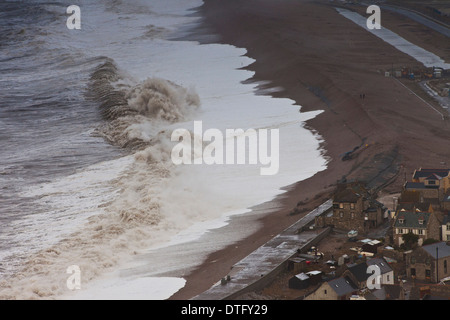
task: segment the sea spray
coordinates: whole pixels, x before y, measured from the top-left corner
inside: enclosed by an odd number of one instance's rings
[[[89,96],[97,101],[102,114],[106,122],[96,131],[111,143],[132,150],[141,150],[153,142],[152,137],[169,124],[187,119],[200,107],[200,98],[192,88],[186,89],[167,80],[158,78],[149,78],[136,84],[130,79],[123,75],[111,59],[96,68],[91,77],[91,86]]]

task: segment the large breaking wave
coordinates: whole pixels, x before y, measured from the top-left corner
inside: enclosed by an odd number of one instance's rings
[[[173,233],[184,229],[192,223],[194,216],[207,212],[211,214],[214,198],[196,203],[191,200],[201,193],[207,195],[208,191],[192,183],[196,177],[180,176],[180,170],[171,161],[170,155],[173,144],[170,140],[170,132],[166,129],[168,125],[181,121],[189,120],[200,107],[200,99],[194,90],[184,88],[167,80],[152,77],[138,83],[124,75],[110,58],[93,71],[88,96],[97,101],[104,121],[95,131],[111,143],[124,149],[129,155],[112,162],[98,165],[87,169],[84,175],[101,173],[104,167],[114,165],[121,169],[116,178],[108,179],[99,178],[85,187],[88,192],[71,188],[64,197],[82,198],[93,203],[92,212],[82,229],[69,235],[52,247],[34,254],[17,274],[0,282],[0,299],[37,299],[54,297],[67,293],[66,280],[68,276],[65,270],[69,265],[78,265],[82,271],[83,284],[89,282],[135,254],[140,250],[168,240]],[[45,187],[41,197],[48,197],[50,206],[54,195],[60,198],[64,192],[55,184]],[[106,197],[95,192],[106,184],[114,195]],[[81,179],[76,174],[69,178],[74,181]],[[68,185],[69,181],[61,181],[58,185]],[[55,201],[54,207],[61,206]]]
[[[154,142],[154,135],[158,134],[158,130],[163,129],[164,125],[186,120],[193,115],[200,105],[200,99],[193,89],[187,89],[167,80],[158,78],[149,78],[139,83],[135,84],[120,72],[113,61],[109,60],[96,68],[91,77],[92,84],[89,95],[100,103],[100,107],[103,117],[108,121],[97,131],[110,142],[124,148],[128,148],[133,150],[142,149]]]

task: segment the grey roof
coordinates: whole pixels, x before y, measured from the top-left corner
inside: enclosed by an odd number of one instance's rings
[[[441,180],[443,177],[434,173],[432,174],[425,179],[426,180]]]
[[[367,268],[368,268],[367,264],[363,262],[363,263],[348,265],[348,269],[355,277],[358,282],[361,282],[366,281],[369,276],[369,275],[367,272]]]
[[[335,202],[355,203],[357,202],[360,196],[359,194],[355,192],[351,189],[347,188],[335,194],[334,199]]]
[[[296,279],[297,277],[298,279],[303,281],[308,279],[310,278],[307,274],[303,273],[302,273],[295,275]]]
[[[306,261],[306,259],[305,258],[297,257],[293,257],[288,260],[296,263],[300,263],[304,261]]]
[[[396,221],[395,219],[394,227],[403,228],[426,228],[430,217],[432,213],[424,212],[416,212],[400,211],[398,214]],[[403,218],[405,222],[401,223],[400,222],[401,218]],[[422,224],[419,223],[419,220],[423,220]]]
[[[431,169],[423,168],[425,169],[420,168],[420,169],[415,171],[413,178],[416,179],[426,177],[428,177],[433,174],[436,174],[442,177],[444,177],[448,175],[450,171],[450,169]]]
[[[356,290],[358,290],[357,289],[356,285],[352,282],[350,278],[346,277],[342,277],[329,281],[328,283],[333,290],[340,296],[350,293]]]
[[[449,257],[450,257],[450,245],[445,242],[439,242],[432,244],[423,246],[422,248],[435,259],[437,258],[436,253],[436,248],[438,248],[438,258]]]
[[[405,189],[424,189],[426,188],[424,183],[420,182],[406,182],[405,187]]]
[[[376,265],[380,268],[381,274],[384,274],[392,271],[393,270],[389,264],[387,263],[385,259],[381,258],[374,258],[367,261],[367,265]]]

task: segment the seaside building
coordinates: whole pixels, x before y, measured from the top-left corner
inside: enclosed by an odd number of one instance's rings
[[[367,281],[370,275],[371,275],[368,271],[370,266],[377,266],[380,271],[380,285],[390,285],[394,284],[394,271],[385,259],[381,258],[374,258],[358,264],[352,264],[346,265],[343,269],[342,273],[342,277],[347,277],[351,279],[353,283],[357,285],[360,290],[367,288]]]
[[[406,255],[406,269],[407,277],[423,281],[427,281],[435,283],[439,282],[440,280],[450,276],[450,242],[438,242],[436,243],[419,247]]]
[[[421,202],[429,200],[433,201],[434,200],[441,201],[445,198],[443,197],[450,192],[450,169],[435,169],[421,168],[414,171],[413,176],[411,182],[406,182],[404,186],[404,190],[411,191],[415,191],[420,194]]]
[[[352,281],[349,277],[341,277],[325,282],[316,290],[305,298],[305,300],[349,300],[351,296],[356,295],[358,291],[358,288]]]
[[[447,222],[446,213],[450,208],[450,169],[433,169],[421,168],[414,171],[411,182],[406,182],[396,205],[395,215],[393,220],[392,237],[394,244],[399,246],[404,244],[403,235],[412,233],[418,236],[418,244],[421,246],[426,239],[442,240],[446,241],[450,234],[447,234]]]
[[[439,229],[440,222],[437,219],[435,214],[431,212],[413,211],[415,212],[407,211],[399,211],[394,221],[393,228],[393,234],[394,244],[400,246],[405,242],[403,236],[409,233],[411,233],[418,236],[418,244],[419,246],[423,244],[424,240],[431,239],[440,240]]]
[[[338,229],[348,231],[355,230],[361,233],[366,233],[371,229],[376,228],[384,222],[384,213],[385,209],[383,205],[374,198],[362,183],[351,183],[339,185],[333,197],[333,211],[327,215],[316,217],[316,226],[322,227],[327,226],[331,226]]]

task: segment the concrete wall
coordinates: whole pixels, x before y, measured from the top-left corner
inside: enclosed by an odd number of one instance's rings
[[[277,266],[277,267],[267,274],[263,275],[260,279],[247,286],[239,291],[235,292],[224,298],[226,300],[231,300],[236,298],[243,294],[250,292],[255,291],[261,290],[269,285],[277,278],[279,274],[287,269],[288,265],[288,260],[292,258],[298,254],[293,252],[293,255],[289,257],[284,261]],[[317,244],[329,234],[332,228],[326,228],[322,231],[315,237],[308,242],[303,245],[300,249],[301,252],[305,252],[309,248]]]

